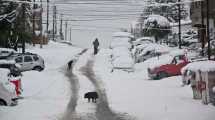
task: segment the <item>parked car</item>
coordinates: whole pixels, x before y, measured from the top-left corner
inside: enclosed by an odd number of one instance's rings
[[[4,48],[0,48],[0,59],[5,59],[9,56],[15,53],[17,52],[12,49]]]
[[[7,76],[9,72],[9,70],[7,69],[0,68],[0,75],[1,73],[0,80],[0,105],[11,106],[16,105],[17,103],[17,96],[15,86],[14,84],[8,81],[8,77]]]
[[[138,62],[142,62],[150,58],[164,54],[168,53],[170,50],[171,49],[167,46],[157,44],[153,43],[149,44],[148,44],[144,46],[140,45],[143,47],[139,49],[136,49],[135,56],[134,54],[135,58],[135,62],[140,63]]]
[[[184,66],[188,64],[189,62],[185,54],[183,53],[175,54],[171,54],[170,52],[170,54],[159,56],[161,57],[157,57],[149,60],[153,62],[149,65],[148,70],[148,76],[153,79],[160,79],[166,77],[172,76],[179,75],[181,74],[181,70]]]
[[[12,56],[8,57],[8,60],[13,60],[18,64],[20,65],[20,70],[23,71],[33,70],[40,71],[44,70],[45,66],[44,61],[42,57],[36,54],[30,53],[26,53],[24,54],[18,54],[10,55]]]
[[[139,38],[134,41],[133,40],[133,45],[136,46],[144,44],[149,44],[154,42],[154,38],[150,37],[142,37],[140,38]]]

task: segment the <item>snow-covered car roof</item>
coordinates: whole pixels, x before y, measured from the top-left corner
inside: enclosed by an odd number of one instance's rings
[[[13,60],[6,60],[2,59],[4,60],[0,60],[0,64],[14,64],[17,63]]]
[[[136,45],[140,43],[153,43],[154,42],[154,38],[150,37],[142,37],[140,38],[139,38],[134,41],[133,42],[134,45]]]
[[[181,55],[185,55],[183,51],[182,53],[182,50],[176,50],[169,53],[170,54],[165,54],[163,55],[151,58],[145,61],[146,64],[148,64],[148,67],[153,69],[154,68],[161,66],[161,65],[170,64],[175,56]]]
[[[157,53],[167,53],[172,49],[167,46],[153,43],[151,43],[146,45],[137,46],[136,49],[143,49],[143,50],[140,55],[142,55],[146,53],[148,51],[155,51]]]
[[[131,48],[131,44],[129,43],[130,39],[128,38],[116,38],[112,40],[110,46],[110,48],[120,47],[124,47]]]
[[[119,47],[112,49],[112,54],[113,58],[116,58],[122,56],[126,56],[131,57],[129,49],[125,47]]]
[[[190,63],[183,68],[182,68],[181,72],[184,73],[186,70],[195,71],[195,72],[201,70],[199,71],[206,72],[215,71],[215,61],[212,61],[208,60],[206,61],[202,61],[194,62]]]
[[[167,46],[156,44],[148,44],[143,50],[141,54],[144,54],[148,51],[154,51],[158,53],[168,53],[170,50],[171,49]]]
[[[17,52],[15,50],[7,48],[0,48],[0,51],[4,51],[13,52]]]

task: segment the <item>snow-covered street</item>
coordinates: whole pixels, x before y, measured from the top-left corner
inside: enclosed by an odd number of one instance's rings
[[[24,89],[23,95],[24,99],[19,100],[18,105],[13,107],[0,107],[0,120],[7,120],[57,120],[102,120],[164,120],[213,120],[215,117],[215,110],[213,105],[203,105],[200,100],[192,100],[192,92],[190,86],[181,87],[181,77],[179,76],[166,78],[159,81],[149,81],[146,72],[146,68],[144,63],[137,64],[135,67],[135,72],[129,72],[117,71],[111,72],[111,66],[110,57],[111,51],[108,49],[101,49],[97,56],[92,55],[93,51],[91,49],[79,56],[78,60],[75,65],[72,72],[67,70],[67,62],[79,54],[83,49],[70,46],[58,43],[52,42],[43,49],[35,48],[30,48],[29,51],[34,52],[39,52],[46,62],[46,68],[44,71],[40,72],[33,71],[25,72],[22,80]],[[83,97],[86,92],[95,90],[98,92],[100,97],[97,103],[90,103]]]

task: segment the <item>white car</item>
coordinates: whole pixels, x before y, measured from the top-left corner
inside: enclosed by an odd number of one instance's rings
[[[17,97],[15,87],[15,85],[8,81],[8,77],[7,76],[9,72],[9,70],[8,69],[4,69],[0,68],[0,75],[1,73],[0,80],[0,105],[11,106],[16,105],[17,103]]]
[[[26,53],[24,54],[17,54],[11,55],[9,58],[8,56],[8,60],[13,60],[18,64],[20,65],[20,71],[24,71],[33,70],[40,71],[44,70],[45,66],[44,61],[42,57],[36,54],[30,53]]]
[[[12,49],[4,48],[0,48],[0,59],[7,59],[5,58],[13,54],[14,53],[15,53],[17,52]]]

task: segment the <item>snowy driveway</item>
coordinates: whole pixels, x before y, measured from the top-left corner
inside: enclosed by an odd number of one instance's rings
[[[65,73],[69,80],[71,85],[71,98],[69,103],[67,107],[67,110],[63,118],[63,120],[134,120],[134,117],[132,117],[125,113],[119,113],[113,112],[109,106],[108,100],[105,89],[102,82],[99,77],[95,75],[93,68],[94,64],[94,56],[90,53],[92,52],[87,52],[84,56],[85,59],[81,59],[84,57],[82,55],[80,59],[79,60],[79,67],[78,65],[74,66],[77,68],[73,68],[77,75],[74,74],[72,70],[67,70]],[[79,83],[79,79],[77,79],[85,76],[88,81],[88,82],[92,83],[90,88],[96,89],[94,90],[98,92],[99,98],[98,102],[94,104],[88,103],[88,109],[86,109],[84,113],[77,110],[76,109],[79,98],[78,93],[79,95],[79,91],[82,87]],[[89,112],[89,110],[91,107],[93,111]],[[79,105],[84,105],[82,104],[78,104]],[[87,91],[85,90],[85,92],[89,92]]]
[[[110,60],[111,51],[108,49],[101,49],[98,55],[94,56],[93,57],[91,49],[79,57],[79,59],[73,69],[73,74],[69,70],[68,78],[65,74],[66,63],[83,50],[82,49],[56,43],[51,43],[42,49],[34,48],[28,50],[33,52],[38,53],[45,59],[46,69],[41,72],[30,71],[25,73],[22,80],[23,81],[24,93],[23,92],[24,99],[19,101],[19,105],[12,107],[0,107],[0,120],[82,120],[133,120],[133,115],[136,120],[215,120],[215,110],[213,105],[203,105],[200,101],[192,99],[192,92],[189,86],[181,87],[181,77],[179,76],[167,78],[157,81],[152,81],[148,80],[146,72],[146,64],[137,64],[135,67],[135,72],[130,73],[119,71],[110,72],[112,68]],[[98,90],[101,97],[97,104],[93,103],[88,103],[87,101],[83,96],[85,92]]]

